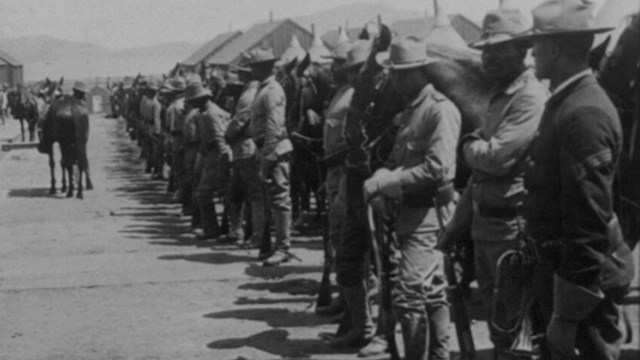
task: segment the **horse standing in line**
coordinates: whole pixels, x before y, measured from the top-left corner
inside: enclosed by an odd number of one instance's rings
[[[29,141],[35,141],[35,135],[36,125],[39,118],[38,103],[36,98],[29,88],[20,85],[17,90],[9,96],[13,118],[20,121],[22,143],[25,142],[25,121],[27,124],[27,129],[29,133]]]
[[[62,191],[67,191],[66,197],[72,197],[74,191],[73,170],[76,164],[78,168],[76,198],[83,199],[83,174],[86,178],[86,189],[90,191],[93,187],[88,171],[89,167],[87,156],[87,144],[89,132],[89,117],[87,109],[83,102],[70,95],[63,95],[60,90],[62,79],[59,83],[51,82],[47,79],[46,89],[51,102],[45,118],[42,123],[42,132],[43,136],[40,142],[39,151],[48,154],[51,178],[50,194],[56,194],[55,163],[53,149],[53,144],[58,142],[61,152],[61,165],[63,173]],[[65,190],[65,182],[64,171],[67,175],[69,180],[68,186]]]
[[[640,186],[638,182],[640,175],[640,12],[630,17],[611,54],[603,61],[595,61],[595,63],[602,63],[598,78],[601,86],[605,89],[618,110],[622,126],[623,136],[623,151],[618,167],[618,175],[616,179],[616,211],[620,219],[625,239],[629,245],[633,249],[640,240]],[[602,44],[606,48],[608,41]]]
[[[287,99],[286,118],[287,130],[293,145],[291,173],[291,192],[293,211],[299,215],[294,227],[301,228],[304,224],[303,211],[310,210],[310,195],[313,194],[316,201],[316,212],[315,223],[320,225],[323,214],[325,203],[325,195],[321,188],[325,178],[325,170],[321,160],[324,156],[323,147],[323,130],[324,124],[323,113],[326,106],[333,94],[332,82],[329,70],[311,63],[309,53],[299,63],[296,58],[284,66],[278,74],[278,79],[284,90]]]

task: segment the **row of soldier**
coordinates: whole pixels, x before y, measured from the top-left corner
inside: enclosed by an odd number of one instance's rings
[[[449,359],[449,306],[443,254],[469,227],[473,241],[476,276],[497,360],[517,357],[510,351],[514,338],[502,325],[514,325],[509,302],[496,296],[496,279],[500,257],[519,248],[525,233],[542,255],[532,277],[537,311],[534,331],[547,335],[537,344],[542,359],[610,359],[619,356],[622,335],[618,330],[621,296],[628,287],[632,263],[627,246],[622,245],[612,203],[613,168],[620,155],[620,126],[616,111],[590,72],[587,61],[594,34],[607,30],[593,27],[592,6],[577,0],[550,0],[533,10],[534,28],[526,34],[525,18],[515,8],[492,11],[484,18],[482,39],[470,45],[482,51],[482,62],[488,78],[494,84],[484,122],[477,130],[461,136],[461,113],[454,103],[435,88],[425,68],[435,60],[427,57],[426,45],[414,36],[394,39],[388,52],[376,55],[393,87],[404,99],[396,117],[387,120],[395,132],[394,144],[383,166],[371,173],[358,172],[352,161],[350,143],[357,134],[349,133],[344,121],[355,114],[365,118],[371,114],[353,109],[355,85],[371,52],[379,52],[376,41],[362,40],[335,47],[331,70],[336,90],[324,114],[325,189],[328,196],[330,234],[340,294],[331,306],[317,310],[321,314],[343,313],[342,325],[329,341],[336,348],[356,347],[362,357],[386,352],[388,329],[374,328],[369,300],[367,205],[379,216],[393,219],[398,247],[392,257],[395,265],[392,294],[393,316],[402,328],[406,359]],[[125,114],[147,158],[147,171],[160,179],[166,145],[171,143],[171,175],[199,237],[235,241],[242,247],[264,249],[265,227],[272,219],[276,240],[270,250],[258,254],[267,266],[280,265],[295,256],[290,251],[291,232],[290,159],[293,148],[285,122],[286,96],[274,73],[275,56],[267,49],[255,49],[246,63],[234,70],[244,87],[231,115],[211,101],[211,93],[198,78],[175,78],[161,83],[137,81],[143,93],[138,111],[130,107]],[[228,234],[223,239],[213,199],[228,184],[224,200],[230,222]],[[458,162],[471,168],[472,177],[459,199],[452,186]],[[251,237],[243,236],[243,207],[249,206]],[[534,46],[535,71],[524,64],[529,47]],[[538,79],[549,79],[551,92]],[[620,262],[608,262],[613,251]]]

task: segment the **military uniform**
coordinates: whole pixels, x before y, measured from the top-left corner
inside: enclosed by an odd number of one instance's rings
[[[323,139],[323,148],[327,167],[326,184],[326,190],[328,199],[329,219],[329,237],[334,248],[339,245],[342,224],[345,212],[345,199],[344,201],[346,183],[343,177],[343,167],[344,157],[342,152],[346,150],[346,144],[344,136],[344,123],[347,113],[354,91],[353,86],[347,84],[340,87],[337,91],[330,103],[325,113],[325,121]]]
[[[185,101],[183,96],[180,96],[169,105],[166,111],[166,118],[168,134],[171,140],[171,173],[176,185],[176,189],[182,189],[185,175],[184,158],[185,148],[182,128],[186,114],[185,113]]]
[[[249,128],[251,117],[251,107],[256,95],[259,85],[258,81],[252,81],[247,84],[237,103],[234,115],[225,133],[225,138],[230,145],[233,153],[232,176],[230,184],[230,190],[231,236],[243,241],[244,235],[241,213],[243,203],[246,199],[251,205],[252,228],[254,232],[252,242],[257,244],[261,238],[262,232],[258,230],[263,228],[265,219],[264,194],[264,186],[259,177],[258,161],[256,157],[256,147]]]
[[[290,245],[291,205],[289,176],[290,172],[290,153],[293,147],[288,137],[285,125],[285,113],[286,99],[283,89],[272,74],[260,84],[254,101],[251,107],[251,121],[250,126],[253,139],[257,147],[257,154],[260,164],[260,172],[262,179],[268,182],[268,188],[272,211],[275,222],[275,232],[276,238],[275,249],[287,250]]]
[[[216,192],[222,190],[228,181],[229,163],[231,152],[224,139],[224,134],[229,121],[229,114],[209,100],[205,110],[199,110],[195,118],[196,132],[198,136],[198,151],[201,158],[200,167],[196,172],[200,172],[199,181],[195,193],[196,201],[200,209],[201,219],[203,230],[206,235],[219,235],[220,230],[218,224],[213,199]]]
[[[633,262],[629,249],[623,240],[613,207],[613,180],[622,145],[621,125],[615,108],[592,74],[584,71],[569,79],[559,86],[548,101],[533,148],[525,179],[526,194],[523,211],[527,223],[525,232],[534,240],[540,256],[533,279],[534,291],[545,327],[555,318],[577,323],[576,347],[581,353],[580,359],[608,359],[617,357],[622,338],[618,323],[620,319],[620,304],[633,275]]]
[[[372,180],[380,173],[392,171],[391,181],[397,190],[399,206],[395,224],[399,246],[398,263],[398,274],[392,289],[393,306],[401,323],[420,328],[431,328],[429,351],[431,359],[448,359],[448,330],[446,325],[449,319],[443,254],[435,248],[437,242],[436,235],[442,223],[446,223],[453,211],[452,195],[456,164],[456,149],[461,123],[460,113],[453,103],[428,84],[395,120],[399,127],[393,149],[384,168],[375,173]],[[414,339],[417,343],[406,344],[414,355],[425,353],[419,342],[429,343],[419,331],[411,331],[419,337]]]
[[[464,160],[472,171],[472,177],[459,203],[450,226],[453,227],[462,222],[462,228],[466,228],[465,223],[471,222],[471,236],[474,242],[474,258],[475,272],[486,313],[490,318],[498,260],[506,251],[520,248],[519,237],[525,227],[519,210],[524,196],[523,174],[529,146],[538,128],[545,102],[548,97],[548,91],[535,77],[532,70],[526,70],[508,86],[496,90],[491,97],[483,126],[460,141]],[[470,214],[472,219],[464,219],[466,214]],[[494,343],[498,345],[499,339],[494,339]],[[489,326],[493,336],[493,327]]]

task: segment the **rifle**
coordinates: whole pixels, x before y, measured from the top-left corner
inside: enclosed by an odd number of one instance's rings
[[[446,276],[449,283],[449,296],[452,306],[454,322],[461,355],[460,359],[465,360],[476,360],[476,352],[467,309],[464,298],[464,290],[458,282],[454,264],[455,254],[445,254],[444,263]],[[434,207],[436,211],[439,224],[442,232],[445,229],[443,217],[437,202]]]
[[[385,333],[389,351],[392,360],[400,360],[401,358],[397,346],[395,335],[395,322],[392,315],[391,280],[390,246],[394,238],[393,229],[389,224],[389,219],[385,222],[382,216],[376,215],[372,207],[368,205],[367,214],[372,250],[375,266],[375,270],[379,283],[379,289],[378,293],[380,306],[379,315],[380,318],[379,325]],[[385,246],[385,251],[381,252],[380,245]],[[384,238],[385,234],[388,238],[386,242]],[[382,226],[376,226],[376,224],[382,224]]]

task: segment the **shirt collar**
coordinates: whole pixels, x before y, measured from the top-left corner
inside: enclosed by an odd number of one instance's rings
[[[592,70],[590,69],[586,69],[572,76],[564,81],[559,85],[552,91],[552,96],[557,94],[567,87],[572,83],[579,79],[592,74]]]
[[[534,76],[533,70],[529,68],[526,70],[519,76],[510,84],[505,88],[503,92],[507,95],[512,95],[524,87]]]
[[[432,94],[434,90],[432,85],[428,83],[414,99],[410,102],[409,107],[413,108],[418,106],[424,99]]]
[[[265,79],[261,84],[260,82],[260,87],[263,87],[267,85],[272,82],[275,82],[275,75],[271,75]]]

